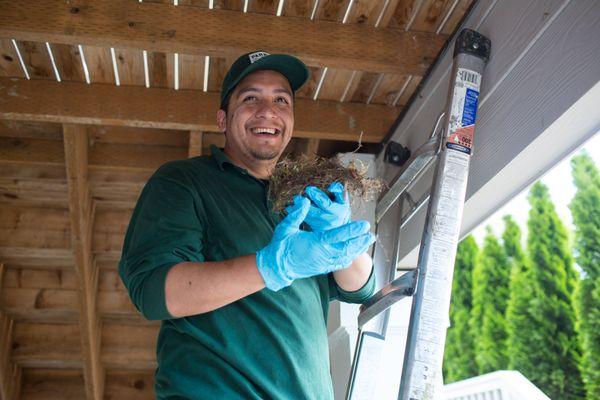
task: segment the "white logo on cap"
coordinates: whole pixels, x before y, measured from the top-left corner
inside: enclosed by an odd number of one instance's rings
[[[257,52],[249,54],[250,62],[253,63],[264,57],[269,55],[269,53],[263,52]]]

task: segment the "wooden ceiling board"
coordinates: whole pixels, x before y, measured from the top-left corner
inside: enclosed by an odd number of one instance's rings
[[[6,269],[5,281],[0,289],[0,306],[9,315],[18,321],[57,323],[75,323],[78,319],[78,283],[74,268],[45,270],[26,268],[10,268]],[[127,324],[138,323],[145,325],[142,317],[130,301],[129,296],[118,275],[118,271],[104,269],[99,271],[97,295],[98,313],[106,321],[116,321]]]
[[[396,3],[395,8],[391,7],[394,11],[392,16],[389,22],[389,26],[393,28],[403,29],[407,29],[407,26],[413,17],[413,16],[426,0],[398,0]]]
[[[101,165],[114,167],[135,168],[150,169],[155,170],[161,165],[169,161],[186,158],[187,149],[170,146],[127,145],[96,143],[90,150],[89,162],[93,165]]]
[[[409,29],[412,31],[435,32],[438,28],[446,16],[451,10],[455,0],[425,0],[417,13],[413,23]]]
[[[105,366],[109,369],[127,368],[128,369],[148,369],[156,366],[156,343],[160,325],[135,326],[109,323],[104,323],[102,331],[102,359]]]
[[[78,46],[61,44],[50,44],[57,69],[62,80],[66,81],[85,82],[85,76],[82,61],[79,52]]]
[[[347,80],[346,74],[350,74],[351,71],[342,69],[328,68],[325,72],[325,68],[318,68],[314,77],[317,79],[314,86],[306,87],[311,90],[306,96],[313,98],[322,74],[326,73],[317,97],[320,99],[329,100],[338,100],[339,85],[344,85],[343,82]],[[348,0],[340,1],[320,0],[315,15],[315,20],[335,22],[342,22],[344,16],[350,1]]]
[[[265,14],[275,15],[277,10],[278,2],[280,0],[249,0],[248,7],[248,12],[252,13]]]
[[[209,92],[216,92],[220,94],[221,86],[228,69],[233,63],[236,59],[230,59],[218,57],[210,57],[209,63],[208,86],[207,88]],[[204,64],[204,59],[202,63]]]
[[[25,78],[25,75],[20,65],[19,59],[17,54],[12,43],[9,39],[0,39],[0,76],[12,77]]]
[[[76,275],[74,269],[41,270],[23,268],[6,268],[2,288],[44,289],[67,290],[76,290],[78,286]]]
[[[59,184],[66,182],[66,172],[65,165],[57,164],[48,164],[44,165],[32,164],[28,164],[17,162],[14,163],[3,159],[0,156],[0,178],[6,179],[23,180],[40,180],[49,181],[51,180]]]
[[[205,58],[200,55],[195,55],[179,54],[179,89],[186,89],[203,90]]]
[[[396,106],[402,106],[407,104],[413,94],[420,83],[422,79],[422,77],[415,76],[411,76],[408,84],[405,89],[400,95],[397,101]]]
[[[27,159],[27,163],[42,164],[59,164],[64,165],[65,161],[62,141],[42,139],[14,138],[4,138],[0,137],[0,159],[3,162],[11,162],[9,161],[22,162]]]
[[[41,323],[27,322],[15,322],[11,357],[14,362],[24,367],[51,368],[82,368],[82,360],[79,325],[74,324]]]
[[[24,179],[4,178],[0,177],[0,204],[8,204],[29,207],[37,207],[68,208],[68,190],[66,180],[60,181],[48,179]]]
[[[17,207],[9,205],[4,205],[0,210],[0,247],[25,248],[54,249],[71,249],[71,244],[69,214],[68,210],[64,209],[41,208],[27,207]]]
[[[106,380],[106,385],[105,394],[108,399],[149,400],[155,400],[154,385],[154,371],[151,370],[147,371],[107,371]]]
[[[143,54],[141,50],[127,49],[121,49],[115,48],[115,54],[120,83],[122,85],[126,85],[145,86],[145,80],[143,60]]]
[[[90,142],[92,145],[96,143],[117,144],[132,144],[165,146],[186,147],[188,143],[187,140],[188,131],[184,131],[160,129],[97,125],[92,125],[87,127],[90,138]]]
[[[109,47],[105,48],[93,46],[82,46],[85,59],[87,64],[91,83],[106,83],[115,84],[115,76]]]
[[[40,369],[24,368],[22,374],[22,379],[21,400],[43,400],[50,399],[73,400],[79,400],[85,398],[85,391],[83,374],[82,370],[78,369],[64,370],[66,369]]]
[[[165,88],[173,87],[173,79],[169,80],[167,74],[167,62],[173,63],[173,54],[169,55],[171,60],[167,61],[167,54],[159,51],[148,51],[148,78],[150,81],[150,87]]]
[[[315,1],[319,0],[285,0],[282,15],[286,17],[299,17],[310,18],[314,5]]]
[[[62,126],[59,124],[48,122],[22,121],[0,120],[0,137],[27,138],[45,139],[62,141]]]
[[[79,400],[85,397],[83,375],[82,370],[48,369],[37,369],[27,368],[23,370],[22,400],[45,400],[50,399],[73,400]],[[105,395],[106,400],[118,400],[122,399],[133,400],[154,400],[155,396],[153,388],[154,382],[154,370],[140,371],[110,370],[106,372]]]
[[[197,7],[174,7],[169,5],[128,2],[109,0],[72,12],[71,6],[58,0],[48,0],[41,9],[40,3],[30,0],[23,0],[16,6],[6,0],[0,0],[2,11],[0,18],[11,24],[0,24],[0,35],[7,37],[15,37],[22,40],[50,40],[55,43],[114,46],[124,48],[191,54],[206,54],[217,57],[234,56],[249,48],[254,48],[259,40],[264,49],[271,52],[287,52],[298,55],[309,64],[314,66],[405,74],[423,74],[428,66],[427,60],[435,55],[446,39],[444,35],[412,32],[408,34],[399,30],[380,29],[352,24],[332,24],[327,21],[309,21],[303,18],[282,18],[269,14],[246,14],[221,10],[207,10]],[[236,25],[236,30],[222,28]],[[269,30],[269,35],[263,34],[266,26]],[[372,39],[368,42],[363,39],[367,35]],[[389,46],[393,42],[397,46]]]
[[[214,8],[217,9],[226,10],[239,11],[243,11],[244,4],[244,0],[215,0],[214,3]],[[248,0],[251,1],[253,0]]]
[[[322,89],[322,98],[327,99],[338,100],[355,101],[357,97],[359,102],[365,102],[371,95],[371,90],[379,78],[379,74],[366,74],[361,71],[353,71],[331,70],[331,74],[326,81]],[[393,14],[395,3],[389,4],[384,9],[385,1],[371,2],[363,2],[355,2],[350,14],[348,22],[358,24],[365,24],[375,26],[380,18],[378,27],[383,28],[387,26]]]
[[[471,6],[475,0],[459,0],[459,1],[455,8],[447,20],[442,27],[440,33],[444,34],[449,35],[453,32]]]
[[[31,78],[34,79],[43,79],[54,80],[56,79],[53,71],[50,58],[46,48],[45,43],[34,42],[30,41],[18,41],[18,45],[25,65]]]

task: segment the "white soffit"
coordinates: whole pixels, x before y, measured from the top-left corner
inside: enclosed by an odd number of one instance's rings
[[[465,208],[462,234],[466,234],[530,183],[579,146],[599,130],[599,113],[592,106],[600,75],[600,2],[593,0],[549,1],[483,0],[478,2],[462,27],[474,29],[490,38],[492,42],[491,59],[486,68],[482,85],[471,168]],[[442,110],[446,99],[454,45],[452,41],[441,57],[417,97],[395,129],[392,139],[414,150],[425,142],[437,117]],[[424,215],[419,215],[402,232],[401,257],[413,252],[421,239]],[[389,180],[396,174],[397,168],[384,164],[380,154],[378,166],[384,177]]]

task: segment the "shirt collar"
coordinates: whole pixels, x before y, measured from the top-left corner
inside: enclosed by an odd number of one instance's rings
[[[224,170],[223,164],[228,163],[234,165],[231,160],[227,157],[223,151],[215,145],[213,144],[210,148],[212,156],[220,169],[220,170]]]

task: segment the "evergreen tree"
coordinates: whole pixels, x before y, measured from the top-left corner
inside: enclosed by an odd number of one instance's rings
[[[510,267],[504,250],[490,228],[488,226],[483,248],[479,261],[476,265],[473,276],[473,306],[470,323],[475,343],[476,360],[479,374],[482,374],[507,368],[506,343],[507,337],[505,315],[509,292]]]
[[[507,345],[508,368],[523,371],[529,371],[535,368],[533,361],[529,356],[529,350],[533,344],[533,336],[528,333],[538,329],[530,313],[532,299],[535,297],[531,268],[521,245],[521,232],[519,227],[510,216],[504,216],[505,228],[503,235],[504,248],[511,264],[510,290],[506,316],[506,322],[508,338]]]
[[[528,362],[524,365],[515,364],[515,368],[526,376],[552,399],[583,399],[583,385],[578,364],[579,358],[579,350],[575,327],[575,315],[573,305],[573,290],[576,284],[576,273],[573,268],[568,244],[567,233],[555,210],[546,186],[538,181],[532,188],[529,194],[529,200],[531,207],[528,223],[528,232],[527,250],[531,264],[531,274],[532,296],[529,305],[529,312],[535,327],[531,330],[522,332],[521,335],[531,335],[527,347],[519,350],[527,353]]]
[[[578,328],[582,350],[582,376],[584,381],[588,399],[600,399],[600,174],[592,159],[586,152],[571,159],[573,177],[577,192],[570,205],[574,223],[576,228],[575,235],[576,240],[575,251],[577,262],[583,271],[583,277],[580,283],[576,301],[579,320]]]
[[[459,243],[455,263],[450,311],[450,327],[447,332],[444,359],[444,374],[446,383],[454,382],[477,375],[477,368],[475,362],[475,355],[472,336],[469,326],[469,317],[472,306],[472,276],[478,252],[478,246],[473,236],[469,235]]]

